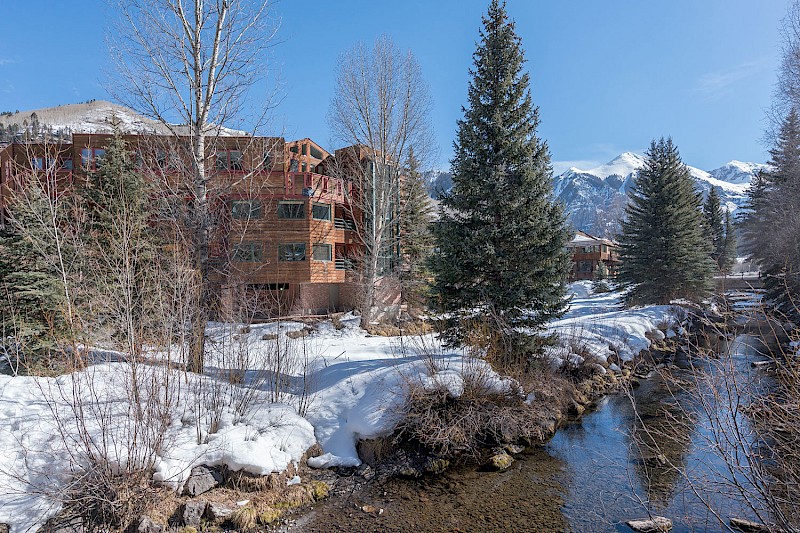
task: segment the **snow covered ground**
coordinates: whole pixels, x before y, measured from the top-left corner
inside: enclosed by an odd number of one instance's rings
[[[320,325],[308,337],[288,338],[286,333],[302,331],[304,324],[286,322],[252,326],[213,324],[208,328],[211,350],[205,376],[188,375],[162,366],[140,367],[137,379],[151,393],[149,406],[169,407],[163,441],[156,441],[154,480],[179,488],[193,466],[200,464],[224,465],[258,474],[282,471],[317,441],[326,454],[309,462],[316,467],[360,464],[355,446],[358,439],[388,435],[397,423],[406,385],[415,380],[427,386],[441,384],[458,394],[464,372],[483,372],[497,388],[507,386],[509,381],[496,375],[483,361],[472,359],[459,350],[443,348],[432,335],[408,338],[371,336],[358,327],[358,317],[341,319],[338,330],[330,321]],[[0,523],[12,524],[12,533],[33,531],[58,510],[57,491],[66,485],[76,465],[86,464],[87,448],[107,459],[110,465],[123,471],[126,463],[147,455],[147,439],[136,448],[129,445],[135,425],[130,422],[136,410],[132,398],[130,367],[124,363],[102,363],[80,373],[56,378],[0,377]],[[603,359],[615,351],[624,359],[630,359],[679,315],[671,306],[655,306],[623,311],[618,293],[593,294],[591,282],[573,283],[571,310],[547,329],[561,336],[561,347],[553,348],[553,359],[568,358],[578,344]]]

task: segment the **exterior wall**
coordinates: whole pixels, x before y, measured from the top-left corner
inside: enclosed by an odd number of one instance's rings
[[[309,139],[287,142],[283,138],[249,137],[221,137],[207,145],[206,172],[212,207],[219,219],[218,229],[212,238],[210,253],[218,271],[210,281],[219,288],[218,297],[223,314],[232,315],[244,300],[263,297],[263,308],[328,310],[347,306],[352,300],[339,287],[348,280],[347,262],[359,255],[361,247],[357,238],[349,202],[355,193],[351,181],[313,172],[289,172],[290,160],[305,161],[307,169],[325,170],[323,161],[331,159],[330,154]],[[140,168],[172,201],[188,204],[192,194],[188,140],[167,136],[124,135],[130,150],[134,153]],[[19,182],[20,170],[31,168],[31,154],[53,152],[53,146],[38,144],[12,144],[0,150],[0,224],[14,188],[24,186]],[[56,171],[58,187],[71,186],[74,182],[85,178],[88,169],[82,163],[82,150],[104,149],[113,136],[106,134],[78,134],[73,135],[73,144],[58,144],[53,157],[72,161],[72,171]],[[304,261],[282,261],[279,257],[280,244],[304,243],[306,252]],[[261,204],[259,216],[246,219],[233,218],[233,204],[238,201],[252,201]],[[306,215],[301,219],[278,218],[278,207],[281,201],[301,202]],[[234,252],[239,244],[252,243],[262,250],[257,260],[240,261]],[[330,206],[330,220],[317,220],[312,217],[314,204]],[[330,260],[313,259],[314,244],[330,245]]]
[[[579,242],[573,242],[567,245],[567,249],[572,255],[572,266],[569,277],[570,281],[600,279],[600,273],[605,270],[608,278],[615,278],[619,265],[618,246],[612,241],[592,237],[579,231],[579,236],[585,237]]]

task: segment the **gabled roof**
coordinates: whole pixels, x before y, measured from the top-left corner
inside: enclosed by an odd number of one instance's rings
[[[604,244],[614,246],[618,244],[612,240],[598,237],[592,235],[578,229],[575,236],[568,244],[568,246],[587,246]]]

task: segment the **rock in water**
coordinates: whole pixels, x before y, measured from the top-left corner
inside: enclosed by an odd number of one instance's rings
[[[656,533],[669,531],[672,529],[673,525],[671,520],[667,518],[658,516],[654,516],[650,518],[630,520],[626,523],[630,528],[637,532],[644,533]]]
[[[766,525],[743,519],[735,518],[730,518],[730,525],[731,527],[745,533],[770,533],[770,528]]]

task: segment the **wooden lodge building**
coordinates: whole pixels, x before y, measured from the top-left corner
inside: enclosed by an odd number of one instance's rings
[[[570,281],[586,280],[611,279],[616,278],[620,261],[618,252],[619,248],[618,244],[613,240],[596,237],[582,231],[577,231],[575,237],[566,246],[572,257],[572,266],[569,277]]]
[[[363,151],[342,149],[332,155],[309,138],[287,142],[284,138],[219,136],[207,139],[206,173],[213,220],[210,256],[214,271],[211,280],[222,314],[235,309],[242,301],[257,302],[257,315],[317,314],[356,307],[357,289],[350,265],[364,252],[358,235],[359,213],[353,204],[355,181],[329,175],[337,155]],[[14,191],[24,186],[24,177],[32,172],[47,173],[50,186],[68,192],[91,171],[99,169],[110,134],[73,134],[71,144],[13,143],[0,150],[0,224],[4,223],[9,203]],[[137,166],[169,192],[159,199],[186,204],[191,195],[191,179],[186,178],[189,159],[180,151],[188,149],[174,137],[153,135],[124,135],[129,149],[135,154]]]

